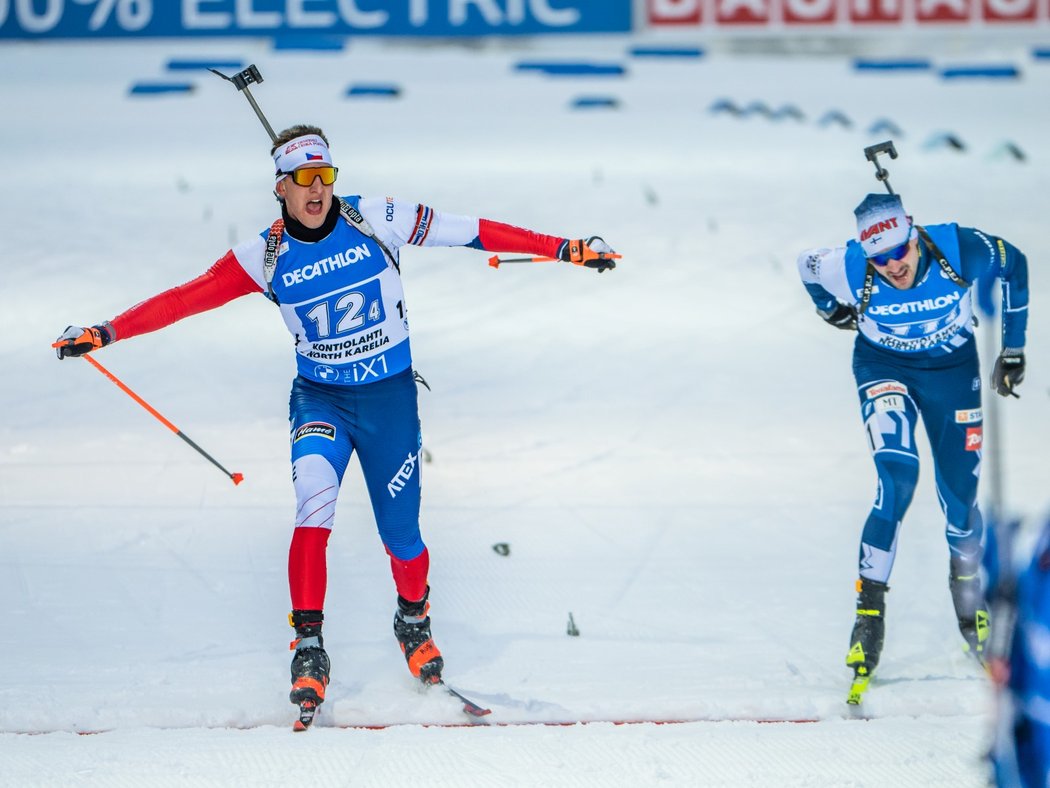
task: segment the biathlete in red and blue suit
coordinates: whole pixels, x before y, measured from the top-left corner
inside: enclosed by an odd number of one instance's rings
[[[394,630],[412,674],[427,684],[439,682],[444,661],[431,636],[428,600],[429,553],[419,531],[421,434],[409,337],[408,311],[399,273],[399,250],[404,246],[460,246],[549,257],[603,271],[614,267],[613,250],[598,236],[585,241],[540,234],[495,221],[440,212],[424,205],[384,198],[334,197],[336,174],[326,137],[318,127],[299,125],[278,134],[271,151],[275,166],[275,189],[283,214],[270,228],[230,250],[200,277],[153,297],[99,326],[67,328],[56,344],[59,357],[80,355],[116,341],[150,332],[245,295],[262,293],[276,304],[294,341],[298,373],[293,382],[290,400],[292,478],[298,501],[288,569],[294,629],[291,701],[301,705],[307,725],[329,682],[330,665],[321,635],[327,580],[326,547],[335,519],[338,494],[351,454],[358,453],[380,536],[389,555],[398,598]]]

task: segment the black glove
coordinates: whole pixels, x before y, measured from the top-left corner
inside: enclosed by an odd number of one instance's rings
[[[1025,371],[1025,358],[1023,350],[1012,348],[1004,348],[1001,352],[996,361],[992,372],[991,383],[998,394],[1004,397],[1010,396],[1019,397],[1013,389],[1023,382]]]
[[[614,259],[619,257],[609,245],[599,236],[592,236],[586,242],[580,239],[567,239],[563,241],[558,250],[557,257],[563,261],[595,269],[600,273],[616,267]]]
[[[60,360],[66,357],[75,357],[83,355],[111,343],[114,337],[112,327],[105,323],[88,328],[76,326],[69,326],[51,346],[56,349],[56,355]]]
[[[825,311],[817,308],[818,314],[829,324],[843,330],[857,330],[858,322],[858,317],[856,309],[851,305],[838,302],[832,311]]]

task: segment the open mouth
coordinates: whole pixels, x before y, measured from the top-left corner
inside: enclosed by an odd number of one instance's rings
[[[322,211],[322,201],[320,199],[307,201],[305,208],[306,212],[311,215],[320,215]]]
[[[905,269],[897,273],[891,273],[889,274],[891,281],[898,285],[902,285],[906,284],[910,276],[909,271]]]

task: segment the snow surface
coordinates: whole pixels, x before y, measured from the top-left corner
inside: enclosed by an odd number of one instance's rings
[[[861,149],[887,136],[865,131],[881,117],[902,127],[890,181],[920,222],[956,221],[1004,235],[1028,254],[1033,272],[1027,382],[1002,408],[1005,493],[1012,510],[1034,517],[1046,507],[1048,289],[1046,214],[1050,64],[1014,50],[1023,80],[943,82],[930,72],[857,74],[846,57],[628,60],[628,38],[456,46],[355,43],[344,53],[275,52],[259,41],[3,45],[5,308],[0,315],[5,381],[0,391],[0,595],[7,613],[0,641],[0,785],[787,785],[792,786],[981,785],[994,701],[982,674],[962,653],[947,586],[947,552],[925,443],[923,477],[900,540],[880,678],[856,720],[844,703],[857,541],[875,487],[850,377],[850,337],[822,324],[799,283],[794,260],[803,247],[841,243],[852,233],[852,206],[878,186]],[[293,736],[287,690],[286,559],[294,501],[287,460],[287,390],[295,368],[286,329],[263,298],[251,298],[100,352],[97,358],[245,482],[237,487],[83,361],[56,362],[48,344],[70,323],[91,324],[201,272],[230,246],[274,218],[267,136],[232,87],[205,73],[191,96],[129,99],[132,81],[164,78],[169,57],[238,58],[258,65],[266,81],[252,91],[275,127],[315,121],[331,136],[343,193],[382,194],[570,236],[602,234],[625,258],[606,275],[560,265],[489,267],[479,251],[407,249],[402,257],[416,365],[434,390],[420,395],[426,449],[423,530],[432,554],[433,622],[449,681],[493,710],[490,727],[431,727],[464,722],[451,697],[416,690],[389,631],[395,594],[358,471],[349,471],[331,544],[326,634],[334,678],[315,730]],[[625,80],[550,79],[512,69],[518,58],[569,54],[629,63]],[[805,120],[740,119],[707,111],[718,99],[798,106]],[[402,84],[397,101],[344,99],[352,81]],[[620,110],[570,111],[573,97],[616,95]],[[927,149],[926,140],[949,130],[970,150]],[[817,123],[832,108],[854,120],[851,129]],[[994,152],[1009,139],[1029,155],[1023,164]],[[570,612],[581,634],[566,636]]]

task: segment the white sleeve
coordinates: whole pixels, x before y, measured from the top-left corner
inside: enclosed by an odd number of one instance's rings
[[[238,262],[245,271],[265,294],[267,287],[263,271],[263,265],[266,245],[265,241],[258,233],[251,238],[233,247],[232,252]],[[281,246],[287,249],[287,242],[283,241]]]
[[[368,198],[362,197],[359,202],[359,210],[368,221],[378,237],[394,251],[404,245],[409,244],[421,246],[466,246],[475,241],[479,234],[479,218],[457,215],[437,211],[423,204],[398,201],[391,197],[381,198]]]
[[[846,247],[831,248],[813,248],[802,252],[796,260],[801,279],[807,290],[814,296],[821,290],[838,300],[847,303],[857,303],[850,290],[846,274],[845,259]]]

